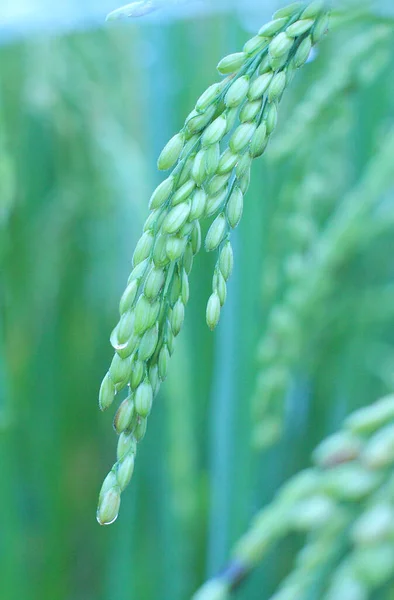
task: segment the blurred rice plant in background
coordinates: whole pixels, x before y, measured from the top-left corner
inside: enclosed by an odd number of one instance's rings
[[[62,600],[184,599],[226,562],[230,545],[245,531],[252,515],[272,498],[276,489],[292,474],[308,465],[310,452],[351,411],[394,389],[394,171],[393,167],[394,41],[392,20],[381,13],[366,12],[333,29],[314,60],[294,80],[281,107],[279,127],[265,158],[253,167],[252,185],[246,199],[244,218],[235,236],[235,268],[221,325],[213,335],[205,327],[205,306],[211,287],[212,258],[202,252],[195,262],[185,327],[152,415],[131,488],[125,493],[121,518],[110,528],[99,528],[95,519],[96,496],[115,449],[110,414],[102,416],[97,409],[97,391],[111,354],[108,336],[116,322],[118,300],[130,269],[130,260],[146,214],[149,195],[159,180],[155,161],[166,140],[179,129],[198,96],[215,78],[215,67],[222,55],[239,49],[250,35],[232,11],[224,14],[207,13],[185,20],[148,21],[61,35],[39,34],[0,47],[0,450],[1,454],[0,569],[1,597],[8,600],[52,598]],[[295,544],[290,538],[250,579],[236,596],[243,600],[268,597],[292,566]],[[303,307],[297,323],[288,320],[289,308]],[[260,454],[255,449],[270,440],[277,443]]]

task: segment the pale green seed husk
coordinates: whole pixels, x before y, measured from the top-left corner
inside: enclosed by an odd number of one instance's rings
[[[189,198],[195,188],[196,184],[192,179],[187,180],[180,188],[176,190],[172,197],[171,202],[171,206],[175,206],[183,202]]]
[[[237,52],[239,53],[234,53],[227,56],[222,59],[217,66],[217,70],[222,74],[228,74],[233,73],[239,70],[243,65],[247,57],[247,55],[243,52]]]
[[[121,298],[119,306],[119,311],[121,315],[132,307],[136,298],[137,293],[138,289],[138,283],[136,280],[132,280],[127,286]]]
[[[207,252],[215,250],[220,244],[223,240],[226,234],[227,228],[227,223],[224,214],[219,214],[216,218],[208,231],[207,235],[205,239],[205,248]]]
[[[219,321],[220,317],[220,300],[216,291],[210,297],[207,305],[206,316],[206,321],[208,326],[211,330],[215,329]]]
[[[252,83],[249,89],[248,98],[252,101],[259,99],[263,96],[271,82],[274,75],[272,71],[268,71],[257,77]]]
[[[130,453],[130,454],[124,457],[121,462],[118,463],[117,468],[117,481],[121,491],[124,491],[131,479],[134,469],[134,461],[135,459],[134,454]]]
[[[201,141],[203,147],[209,146],[218,142],[223,138],[226,132],[227,123],[225,115],[220,115],[209,125],[205,131],[202,136]]]
[[[113,423],[114,428],[117,433],[120,434],[128,429],[133,417],[134,413],[134,403],[131,397],[129,397],[123,401],[119,407],[115,415]]]
[[[150,254],[154,241],[154,237],[150,231],[146,231],[139,240],[135,249],[133,256],[133,266],[135,267],[147,258]]]
[[[153,193],[149,203],[149,207],[151,210],[159,208],[167,201],[171,194],[174,188],[174,180],[173,176],[171,176],[163,181],[156,189]]]
[[[251,156],[254,158],[256,158],[262,155],[266,148],[268,143],[267,128],[266,122],[263,121],[261,125],[257,129],[252,138],[249,151]]]
[[[275,35],[284,28],[284,27],[288,22],[287,16],[282,18],[277,18],[269,22],[261,27],[258,33],[259,36],[267,37],[271,37]]]
[[[256,130],[256,123],[243,123],[237,127],[232,136],[230,140],[229,145],[231,149],[234,153],[240,153],[249,143],[252,137]]]
[[[273,39],[269,46],[269,53],[272,58],[278,58],[284,55],[288,54],[294,42],[293,39],[288,36],[285,32],[281,32]]]
[[[227,204],[226,211],[227,220],[231,228],[235,228],[239,223],[241,219],[243,210],[243,195],[241,191],[238,187],[235,187],[230,196]]]
[[[104,378],[101,385],[99,395],[99,408],[103,411],[109,408],[112,404],[114,400],[116,391],[115,386],[113,382],[110,377],[109,373],[107,373]]]
[[[157,164],[159,170],[167,170],[174,166],[178,160],[183,149],[185,140],[183,133],[178,133],[172,137],[170,141],[166,144],[159,157]]]
[[[289,37],[294,38],[299,36],[305,33],[311,29],[314,23],[314,19],[309,19],[305,18],[295,22],[286,29],[286,35]]]
[[[257,100],[255,101],[247,102],[242,108],[239,115],[239,119],[241,123],[250,122],[254,121],[261,110],[262,106],[262,100]]]
[[[308,58],[310,54],[312,47],[312,39],[310,35],[302,41],[297,50],[294,56],[294,64],[295,68],[299,68],[304,65]]]
[[[217,194],[213,196],[208,197],[207,201],[206,208],[205,216],[209,217],[215,214],[224,203],[228,193],[228,189],[227,187]]]
[[[158,328],[158,324],[156,322],[155,326],[150,329],[142,336],[138,350],[138,356],[139,360],[143,361],[147,361],[155,352],[158,341],[159,332]]]
[[[120,504],[120,490],[118,486],[109,490],[100,498],[99,505],[97,512],[97,518],[98,522],[102,525],[108,525],[114,522],[118,516]]]
[[[286,84],[286,74],[282,71],[275,74],[268,88],[267,92],[268,100],[270,103],[274,102],[280,98],[285,88]]]
[[[189,217],[191,206],[190,202],[185,202],[178,205],[171,209],[163,222],[162,228],[163,232],[170,234],[175,233],[182,227]]]
[[[217,171],[218,175],[223,175],[229,173],[236,165],[239,159],[239,154],[234,154],[228,147],[222,155],[220,159]]]
[[[191,209],[189,219],[193,221],[201,218],[205,211],[206,206],[207,202],[207,196],[206,192],[202,189],[197,189],[194,193],[192,199]]]
[[[145,369],[144,364],[141,360],[137,360],[133,362],[131,374],[130,379],[130,386],[132,390],[135,390],[140,384],[144,376]]]
[[[239,106],[246,96],[247,95],[250,83],[249,82],[249,77],[244,76],[237,79],[230,87],[226,94],[225,99],[225,103],[227,107],[231,108]]]
[[[231,245],[228,240],[221,249],[219,256],[219,267],[222,274],[226,282],[231,275],[233,268],[233,261],[234,263],[233,255],[233,251]]]
[[[185,308],[183,303],[181,299],[178,299],[173,308],[171,317],[170,321],[173,334],[176,336],[178,335],[182,327],[184,320],[185,312]]]
[[[149,415],[152,407],[153,399],[153,394],[152,387],[148,379],[141,383],[135,392],[135,397],[134,401],[135,405],[135,409],[140,417],[145,418]]]
[[[117,460],[120,461],[128,454],[131,453],[136,454],[137,445],[133,433],[125,431],[121,433],[118,440],[117,449]]]

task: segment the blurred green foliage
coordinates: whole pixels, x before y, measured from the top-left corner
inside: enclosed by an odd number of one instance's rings
[[[251,401],[258,372],[257,346],[267,330],[272,309],[283,300],[291,283],[283,276],[285,261],[300,250],[293,216],[301,210],[314,231],[306,252],[325,236],[333,220],[382,147],[394,125],[393,34],[383,20],[368,14],[333,30],[316,57],[294,80],[281,108],[279,129],[266,158],[256,164],[243,219],[235,240],[236,267],[229,289],[229,297],[218,332],[211,334],[205,326],[205,304],[210,292],[212,259],[203,253],[197,258],[191,279],[191,299],[168,379],[155,405],[130,489],[125,493],[120,518],[112,527],[100,528],[94,518],[97,493],[115,452],[110,414],[101,416],[96,405],[98,388],[112,353],[107,339],[116,321],[118,300],[130,269],[130,259],[146,214],[149,195],[159,180],[154,163],[168,137],[178,130],[197,97],[213,80],[218,58],[241,47],[248,35],[234,19],[221,15],[158,25],[142,23],[56,37],[36,37],[0,49],[0,304],[1,308],[0,383],[0,581],[3,600],[68,600],[181,599],[189,597],[203,580],[223,567],[230,545],[244,532],[250,518],[291,474],[307,465],[311,449],[354,408],[366,404],[393,388],[394,338],[393,234],[394,226],[394,169],[385,169],[385,176],[367,191],[368,204],[329,275],[329,285],[302,326],[284,403],[285,425],[281,441],[272,449],[257,455],[251,443],[255,417]],[[239,590],[239,599],[268,598],[293,563],[294,543],[288,542]]]

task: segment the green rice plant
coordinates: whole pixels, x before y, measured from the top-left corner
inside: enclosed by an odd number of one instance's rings
[[[212,284],[212,293],[207,303],[206,318],[210,330],[217,326],[227,293],[227,282],[233,269],[233,253],[230,240],[231,230],[237,227],[242,217],[244,197],[249,186],[252,160],[263,154],[277,123],[278,104],[295,71],[307,61],[313,45],[320,41],[328,28],[328,14],[322,2],[313,2],[307,6],[297,3],[275,13],[273,20],[261,28],[258,34],[244,45],[243,51],[227,56],[220,61],[217,69],[225,78],[207,89],[198,100],[195,108],[189,115],[182,130],[168,142],[158,159],[159,170],[173,170],[152,194],[149,205],[151,211],[133,255],[133,269],[120,302],[120,320],[110,336],[115,355],[100,388],[99,404],[102,410],[109,408],[119,392],[128,391],[115,414],[114,427],[119,437],[116,462],[106,478],[100,492],[97,518],[100,524],[111,524],[118,516],[121,494],[131,479],[138,442],[144,437],[153,400],[167,374],[169,360],[174,350],[174,342],[182,327],[189,295],[189,279],[194,257],[201,248],[201,220],[211,218],[211,224],[205,239],[205,251],[218,253]]]
[[[374,219],[371,226],[371,216],[382,197],[393,185],[393,173],[391,165],[391,159],[394,148],[394,133],[391,129],[386,136],[377,154],[372,160],[359,182],[338,205],[317,238],[310,243],[307,253],[296,262],[297,273],[291,272],[291,284],[284,291],[282,299],[272,307],[264,336],[259,344],[258,357],[260,370],[254,395],[255,412],[258,422],[254,434],[254,442],[259,447],[265,447],[277,441],[282,431],[285,395],[288,389],[294,367],[301,358],[306,339],[310,338],[313,324],[320,324],[321,307],[339,284],[336,274],[351,256],[355,253],[366,236],[370,239],[381,231]]]
[[[272,547],[292,533],[305,536],[305,542],[298,554],[293,570],[270,600],[289,600],[295,598],[308,598],[315,593],[324,600],[367,600],[394,577],[394,396],[390,395],[350,415],[339,432],[332,435],[320,444],[313,453],[314,466],[296,475],[283,485],[272,502],[256,515],[248,531],[235,546],[231,562],[218,577],[210,581],[193,596],[193,600],[226,600],[230,594],[264,559]]]

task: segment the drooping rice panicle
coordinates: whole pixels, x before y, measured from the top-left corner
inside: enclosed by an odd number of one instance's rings
[[[174,340],[181,330],[189,294],[189,279],[194,257],[201,248],[201,219],[210,218],[212,222],[205,239],[205,250],[218,252],[214,271],[212,293],[207,305],[206,318],[209,328],[214,329],[219,321],[221,308],[226,300],[226,283],[231,274],[233,262],[230,234],[241,220],[244,198],[249,185],[252,160],[263,154],[277,123],[278,105],[285,89],[297,69],[307,61],[312,46],[322,38],[328,27],[328,13],[321,1],[308,4],[296,3],[278,11],[271,22],[262,27],[257,35],[246,43],[242,51],[228,56],[220,61],[217,69],[225,78],[207,89],[198,100],[195,108],[187,118],[183,129],[168,142],[158,159],[159,170],[173,170],[153,193],[150,200],[150,213],[133,256],[133,269],[120,303],[120,319],[110,338],[116,353],[101,386],[99,401],[102,411],[111,406],[117,394],[126,389],[128,395],[120,404],[114,419],[114,428],[119,436],[117,460],[104,482],[100,493],[97,518],[101,524],[110,524],[118,515],[121,494],[131,479],[137,444],[143,438],[154,398],[167,373],[169,359],[174,350]]]
[[[394,575],[394,396],[390,395],[367,407],[358,410],[345,420],[342,430],[330,436],[317,447],[313,455],[314,466],[296,475],[281,488],[271,504],[261,510],[253,520],[248,531],[235,546],[231,562],[218,577],[208,582],[193,596],[193,600],[227,600],[234,589],[256,568],[276,543],[292,533],[306,535],[306,543],[298,554],[294,568],[270,600],[289,600],[295,598],[308,598],[318,590],[322,600],[341,600],[345,599],[367,600],[382,586],[391,581]]]

